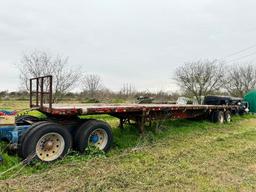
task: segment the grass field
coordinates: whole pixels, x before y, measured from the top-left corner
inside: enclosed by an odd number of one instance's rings
[[[97,151],[92,151],[85,155],[79,155],[75,152],[72,152],[64,159],[51,164],[46,164],[38,162],[32,166],[25,166],[19,165],[19,158],[14,156],[8,156],[3,152],[4,146],[1,146],[1,151],[4,155],[6,161],[0,168],[1,179],[0,186],[0,191],[256,191],[256,120],[253,116],[235,117],[232,123],[220,125],[211,123],[206,121],[192,121],[186,120],[166,121],[160,129],[150,128],[142,139],[135,128],[128,125],[122,133],[117,127],[118,123],[117,119],[107,116],[101,117],[112,125],[115,140],[113,148],[108,154],[104,154]],[[4,172],[11,168],[15,169]]]

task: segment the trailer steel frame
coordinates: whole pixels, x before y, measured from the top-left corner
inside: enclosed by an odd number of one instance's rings
[[[20,156],[24,158],[29,157],[28,151],[32,152],[37,149],[31,149],[31,143],[37,146],[35,139],[36,138],[44,137],[43,133],[49,129],[51,134],[56,135],[50,137],[55,138],[59,135],[65,136],[66,142],[68,142],[68,147],[74,146],[78,150],[82,152],[91,141],[91,137],[100,139],[104,135],[101,133],[108,134],[106,139],[111,139],[107,143],[104,149],[106,151],[109,149],[112,142],[112,133],[110,127],[107,123],[101,121],[90,119],[82,119],[81,116],[98,115],[102,115],[106,114],[115,117],[119,119],[119,127],[124,130],[124,124],[134,122],[139,131],[143,135],[145,132],[145,125],[148,121],[151,125],[152,120],[153,121],[169,119],[185,119],[200,118],[223,119],[224,115],[230,115],[232,111],[240,110],[238,105],[186,105],[164,104],[117,104],[113,105],[109,104],[57,104],[53,103],[53,77],[49,75],[30,79],[30,106],[31,110],[38,110],[46,115],[46,119],[38,119],[36,122],[31,119],[27,121],[26,116],[18,118],[25,121],[20,125],[17,120],[15,125],[1,126],[0,129],[0,139],[8,140],[12,149],[17,149]],[[44,157],[52,155],[46,151],[54,144],[54,138],[39,145],[41,147],[47,147],[47,150],[38,150],[47,152],[43,155]],[[67,153],[68,149],[64,148],[63,156]],[[85,143],[84,139],[87,139]],[[71,142],[73,139],[73,145]]]
[[[120,126],[122,129],[126,122],[134,121],[137,126],[142,134],[143,134],[145,130],[144,126],[146,122],[150,122],[155,120],[166,119],[190,119],[198,117],[208,116],[214,111],[234,111],[238,109],[238,105],[187,105],[165,104],[121,104],[117,105],[103,104],[53,104],[53,89],[52,87],[53,77],[50,75],[46,76],[40,77],[30,79],[30,106],[35,109],[36,109],[45,114],[50,119],[60,120],[64,117],[74,121],[81,115],[98,115],[107,114],[119,118],[120,122]],[[33,81],[36,81],[36,88],[33,87]],[[35,96],[35,105],[33,102],[33,96]],[[45,99],[45,95],[48,95],[48,99],[49,100]]]

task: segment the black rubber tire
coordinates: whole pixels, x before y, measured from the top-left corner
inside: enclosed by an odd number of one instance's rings
[[[17,152],[20,157],[24,158],[23,155],[24,146],[23,144],[25,141],[26,140],[29,138],[28,136],[31,130],[32,130],[38,126],[44,124],[51,123],[46,121],[42,121],[40,122],[34,123],[31,127],[26,130],[19,138],[18,143],[18,148]]]
[[[104,129],[108,136],[108,140],[105,147],[102,150],[106,152],[109,151],[112,145],[113,141],[113,136],[112,131],[110,125],[105,122],[97,120],[89,120],[80,126],[75,135],[75,140],[74,138],[75,143],[75,147],[79,152],[84,153],[86,148],[88,147],[88,143],[90,134],[95,130],[99,128]]]
[[[54,161],[58,159],[63,158],[68,152],[71,148],[72,144],[72,139],[71,135],[68,130],[64,127],[58,124],[54,123],[44,123],[37,126],[36,126],[27,133],[23,142],[21,146],[22,151],[22,155],[23,159],[26,159],[27,157],[35,152],[35,148],[38,141],[42,136],[48,133],[55,132],[59,134],[63,137],[65,144],[64,149],[61,155],[56,159]],[[36,155],[34,158],[42,160],[38,157]]]
[[[231,112],[230,111],[226,111],[224,114],[224,120],[226,123],[230,123],[231,121]]]
[[[213,122],[218,123],[224,123],[224,112],[222,111],[215,111],[214,114],[213,118]]]
[[[210,122],[214,122],[215,116],[215,111],[212,111],[209,116],[209,118]]]
[[[32,124],[27,121],[30,121],[34,123],[40,121],[40,119],[36,117],[29,115],[24,115],[16,117],[15,121],[16,125],[28,125]]]

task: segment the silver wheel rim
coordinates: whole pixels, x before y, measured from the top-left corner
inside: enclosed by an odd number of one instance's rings
[[[224,121],[224,116],[222,114],[220,118],[220,123],[223,123]]]
[[[232,115],[228,114],[227,113],[226,120],[228,123],[231,122],[231,116]]]
[[[55,160],[59,158],[63,152],[65,147],[65,142],[63,136],[62,137],[59,133],[53,132],[43,135],[38,141],[36,147],[36,154],[39,159],[43,161],[47,161],[47,162]]]
[[[108,136],[107,132],[103,129],[101,128],[99,128],[91,132],[90,136],[89,137],[89,142],[88,140],[89,145],[92,145],[100,149],[101,150],[102,150],[106,147],[108,140]]]

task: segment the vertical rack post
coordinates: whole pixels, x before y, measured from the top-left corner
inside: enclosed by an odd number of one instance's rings
[[[33,104],[32,100],[33,94],[32,90],[33,92],[32,85],[32,79],[30,79],[30,106],[31,108]]]
[[[40,105],[39,104],[39,80],[37,77],[36,82],[36,106]]]
[[[43,102],[44,90],[44,76],[43,78],[42,76],[41,80],[40,84],[41,82],[40,87],[41,88],[40,95],[40,108],[44,107],[43,106]]]
[[[51,111],[52,107],[52,76],[49,76],[50,85],[49,90],[49,108]]]
[[[29,82],[30,88],[29,87],[30,93],[30,107],[37,107],[41,108],[45,107],[43,106],[45,102],[49,102],[49,108],[51,111],[53,99],[52,93],[53,91],[52,85],[53,87],[53,77],[50,75],[45,76],[32,78],[31,78]],[[33,88],[33,81],[35,81],[35,88]],[[35,103],[33,103],[33,98],[35,95]],[[48,98],[44,98],[45,96],[46,95],[50,96]],[[46,86],[45,81],[47,81],[47,85]]]

